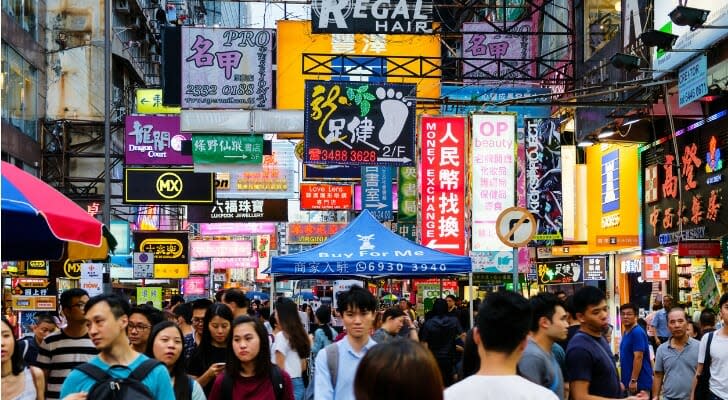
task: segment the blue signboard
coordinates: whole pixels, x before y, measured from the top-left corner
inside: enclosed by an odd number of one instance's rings
[[[601,194],[602,212],[606,213],[618,210],[620,206],[619,175],[619,149],[602,156],[601,175]]]
[[[524,118],[549,118],[552,110],[548,104],[529,106],[518,105],[514,106],[495,106],[491,104],[509,100],[540,95],[547,95],[551,93],[550,89],[534,87],[509,87],[487,86],[467,86],[441,85],[441,97],[452,100],[463,101],[482,102],[482,105],[466,105],[444,104],[441,108],[441,112],[446,115],[465,114],[478,111],[487,112],[517,112],[517,128],[524,128]],[[550,98],[545,96],[538,99],[529,100],[536,104],[540,101],[546,102]]]
[[[707,56],[703,54],[684,66],[680,68],[678,76],[679,107],[682,107],[704,96],[708,93],[707,78]]]
[[[381,221],[392,220],[392,168],[388,167],[374,166],[361,166],[361,183],[362,187],[361,192],[362,208],[370,211],[374,217]]]

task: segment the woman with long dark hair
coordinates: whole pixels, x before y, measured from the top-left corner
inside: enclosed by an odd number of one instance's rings
[[[301,321],[296,304],[291,299],[281,298],[276,302],[276,316],[278,324],[281,326],[282,331],[276,334],[273,349],[275,356],[276,364],[290,375],[292,379],[295,400],[302,400],[304,392],[303,372],[307,370],[305,362],[310,353],[311,345],[309,337]]]
[[[210,306],[206,312],[203,322],[203,333],[199,345],[193,354],[189,359],[187,365],[187,373],[195,377],[197,381],[203,388],[206,395],[209,395],[211,389],[214,381],[217,376],[223,372],[227,358],[227,345],[230,333],[233,316],[230,308],[223,304],[217,303]]]
[[[286,400],[294,400],[293,387],[289,374],[273,365],[271,361],[267,330],[260,322],[249,316],[240,316],[234,320],[227,349],[228,357],[224,372],[216,378],[208,400],[230,400],[234,399],[267,400],[273,400],[277,398],[275,384],[282,384],[281,397]],[[274,382],[273,376],[279,376],[280,382]]]
[[[164,321],[157,324],[153,327],[147,342],[147,346],[145,354],[149,357],[156,359],[164,363],[169,372],[175,395],[176,400],[205,400],[205,396],[202,388],[197,381],[188,376],[185,371],[183,353],[184,349],[183,334],[179,326],[169,321]]]
[[[19,348],[17,339],[15,335],[15,329],[3,315],[0,333],[1,337],[1,354],[2,386],[1,395],[2,399],[17,400],[44,400],[45,383],[44,374],[39,368],[25,365],[21,349]]]
[[[331,310],[329,306],[325,305],[321,305],[316,311],[315,315],[318,322],[318,324],[314,332],[314,336],[313,345],[311,349],[312,356],[311,359],[315,360],[317,354],[322,349],[333,342],[338,333],[330,324],[331,320]]]

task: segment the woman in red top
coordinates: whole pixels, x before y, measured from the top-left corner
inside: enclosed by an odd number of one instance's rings
[[[232,333],[228,342],[228,358],[225,368],[225,372],[216,378],[208,400],[248,399],[253,400],[281,400],[276,398],[272,377],[272,369],[277,368],[282,379],[283,390],[280,397],[284,400],[294,400],[292,380],[288,374],[272,364],[269,343],[268,334],[264,326],[258,321],[248,316],[240,316],[233,321],[232,328]],[[226,391],[224,382],[226,378],[232,380],[231,390],[229,394],[223,393]]]

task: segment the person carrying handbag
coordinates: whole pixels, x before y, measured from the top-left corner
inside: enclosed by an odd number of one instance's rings
[[[719,303],[719,315],[723,322],[723,327],[704,336],[701,340],[699,350],[698,365],[693,383],[693,393],[690,400],[728,400],[728,293],[724,293],[720,298]]]

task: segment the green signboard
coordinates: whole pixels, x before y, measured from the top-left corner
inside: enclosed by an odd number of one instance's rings
[[[710,265],[706,265],[705,270],[698,281],[698,286],[705,305],[708,308],[717,308],[718,300],[721,295],[718,287],[718,283],[714,271]]]
[[[198,164],[262,164],[263,156],[263,139],[262,135],[202,135],[192,134],[192,147],[193,163]]]
[[[398,170],[398,209],[397,222],[416,222],[418,205],[417,200],[418,191],[417,180],[417,171],[416,167],[400,167]]]

